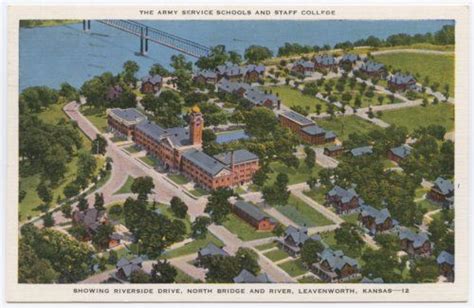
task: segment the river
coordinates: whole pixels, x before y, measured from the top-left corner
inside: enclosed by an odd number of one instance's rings
[[[91,33],[83,33],[81,24],[74,24],[50,27],[20,28],[20,90],[30,86],[44,85],[56,88],[63,82],[67,82],[79,88],[85,80],[107,71],[114,73],[121,71],[123,62],[134,59],[140,66],[139,76],[145,75],[152,63],[159,63],[169,68],[169,58],[177,51],[151,43],[148,56],[138,56],[139,41],[137,37],[93,21]],[[255,44],[266,46],[276,53],[279,47],[288,42],[321,46],[346,41],[353,41],[373,35],[380,38],[385,38],[391,34],[402,33],[412,34],[438,31],[444,25],[454,23],[448,20],[399,20],[365,21],[343,20],[321,21],[297,21],[284,20],[280,21],[144,21],[144,23],[162,30],[197,42],[207,46],[224,45],[230,50],[235,50],[241,53],[250,45]]]

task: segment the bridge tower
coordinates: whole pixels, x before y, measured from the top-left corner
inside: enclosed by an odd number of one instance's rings
[[[149,34],[149,28],[147,27],[141,27],[140,30],[140,55],[144,56],[145,55],[148,53],[148,48],[149,38],[148,40]]]
[[[85,32],[89,32],[91,28],[91,21],[89,20],[83,20],[83,31]]]

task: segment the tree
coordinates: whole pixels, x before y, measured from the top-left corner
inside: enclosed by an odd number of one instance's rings
[[[171,210],[175,215],[177,217],[183,219],[186,217],[187,212],[188,208],[186,204],[178,197],[174,196],[171,200],[170,205]]]
[[[133,83],[133,84],[138,80],[135,76],[138,71],[139,71],[139,67],[137,63],[134,61],[129,61],[131,60],[127,61],[123,64],[123,68],[122,77],[123,81],[129,84]]]
[[[399,261],[395,251],[383,249],[374,250],[370,248],[368,248],[361,257],[365,264],[362,270],[362,274],[367,277],[382,278],[385,283],[392,283],[401,282],[401,276],[400,272],[394,271],[400,267]]]
[[[180,70],[191,71],[192,71],[192,62],[188,61],[186,61],[186,59],[184,55],[180,54],[181,55],[173,55],[171,58],[171,62],[170,66],[176,71]]]
[[[203,141],[204,144],[208,144],[212,142],[215,142],[217,137],[215,133],[210,129],[205,129],[204,128],[202,137]]]
[[[18,257],[18,282],[21,283],[36,284],[53,283],[59,279],[59,273],[55,271],[49,260],[46,260],[39,257],[38,256],[32,246],[27,243],[24,239],[20,238],[19,242]]]
[[[235,255],[235,258],[237,258],[241,267],[241,270],[244,269],[256,275],[260,272],[260,267],[258,263],[258,258],[259,258],[256,252],[249,248],[240,247],[237,251]]]
[[[309,146],[305,146],[304,150],[306,155],[305,159],[305,163],[308,168],[311,169],[315,166],[316,154],[314,150],[310,147]]]
[[[152,112],[157,120],[162,126],[166,127],[173,127],[180,126],[182,123],[181,112],[182,114],[182,101],[180,96],[177,92],[173,91],[164,91],[157,97],[150,94],[146,95],[142,100],[142,104],[145,109]]]
[[[191,230],[192,232],[191,237],[195,239],[202,239],[206,237],[208,231],[207,227],[211,224],[211,220],[209,217],[203,216],[198,216],[194,221],[191,226]]]
[[[130,276],[130,283],[151,283],[151,276],[142,270],[140,269],[136,269],[138,270],[133,271]]]
[[[92,178],[97,167],[97,162],[95,158],[90,152],[83,150],[81,150],[78,155],[78,173],[77,178],[79,179],[80,178],[85,180],[85,184],[87,184],[90,179]]]
[[[36,87],[31,87],[24,89],[20,95],[19,100],[21,105],[25,106],[31,111],[36,112],[40,112],[42,108],[46,108],[51,105],[57,102],[58,98],[58,94],[56,90],[44,86],[38,87],[40,86],[34,86]]]
[[[51,190],[44,182],[42,182],[37,186],[36,191],[41,200],[46,204],[49,204],[52,200],[53,198]]]
[[[97,134],[95,139],[92,142],[91,148],[91,152],[94,154],[100,154],[104,155],[106,152],[107,142],[105,138],[98,134]]]
[[[270,204],[277,205],[286,205],[290,196],[290,192],[287,187],[289,181],[287,173],[278,173],[275,183],[271,186],[265,186],[262,190],[262,195],[265,201]]]
[[[248,63],[252,63],[257,64],[261,62],[266,59],[271,58],[273,55],[272,51],[266,47],[261,46],[257,45],[251,45],[245,50],[244,57],[248,62]]]
[[[211,193],[210,197],[208,198],[208,202],[205,208],[205,212],[209,214],[213,222],[217,224],[222,224],[226,220],[227,216],[230,212],[230,208],[231,206],[228,200],[233,195],[233,191],[229,189],[225,188],[219,188]]]
[[[411,282],[421,283],[424,282],[435,282],[437,279],[439,271],[438,266],[434,258],[416,258],[411,262],[410,271]]]
[[[104,200],[103,193],[95,193],[95,197],[94,208],[95,208],[99,211],[101,211],[105,209],[104,206]]]
[[[63,214],[66,218],[70,218],[71,217],[72,209],[71,205],[69,204],[65,204],[61,206],[61,210]]]
[[[44,227],[50,227],[54,226],[55,222],[54,217],[53,219],[52,213],[48,213],[43,216],[43,223]]]
[[[148,196],[155,187],[152,177],[146,176],[144,177],[139,177],[135,178],[132,184],[131,189],[132,193],[138,194],[138,198],[141,199],[146,200]]]
[[[68,101],[78,101],[79,99],[79,93],[77,89],[68,83],[66,82],[65,82],[60,85],[60,89],[58,93],[59,95],[63,97]]]
[[[95,245],[101,249],[106,248],[107,248],[110,240],[110,237],[114,230],[113,226],[109,224],[101,224],[97,229],[94,235],[93,236],[92,241]]]
[[[254,108],[245,114],[245,120],[246,128],[251,135],[257,138],[263,138],[268,136],[270,132],[274,132],[278,124],[277,120],[274,114],[270,109],[266,108]]]
[[[310,189],[314,189],[316,186],[318,182],[318,179],[315,177],[311,176],[311,178],[310,176],[306,182],[307,184],[310,188]]]
[[[174,283],[177,275],[177,271],[175,267],[170,264],[168,260],[164,259],[165,260],[159,260],[155,263],[152,265],[151,276],[151,282],[154,283]]]
[[[304,263],[310,267],[314,262],[315,264],[318,260],[318,254],[322,252],[325,248],[323,244],[319,241],[311,239],[307,239],[304,243],[301,249],[301,258]]]
[[[339,245],[344,246],[351,249],[345,249],[349,252],[354,254],[351,256],[359,256],[363,246],[364,242],[359,233],[356,226],[352,224],[348,223],[342,223],[339,228],[335,230],[335,237],[336,241]]]
[[[109,254],[107,262],[112,265],[115,265],[117,263],[118,259],[118,254],[116,250],[111,250],[110,249]]]
[[[254,184],[260,187],[262,187],[268,178],[267,172],[266,168],[259,168],[254,174],[252,179]]]
[[[84,195],[80,195],[82,196],[79,196],[78,205],[78,207],[80,211],[84,211],[88,209],[89,205],[89,204]]]
[[[170,76],[170,72],[164,67],[160,64],[156,63],[151,66],[149,70],[149,74],[152,76],[157,75],[159,75],[163,77],[167,77]]]

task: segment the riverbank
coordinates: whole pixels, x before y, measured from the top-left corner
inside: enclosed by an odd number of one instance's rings
[[[78,20],[23,20],[21,21],[20,22],[20,27],[23,28],[27,28],[46,27],[50,27],[63,25],[79,23],[82,21]]]

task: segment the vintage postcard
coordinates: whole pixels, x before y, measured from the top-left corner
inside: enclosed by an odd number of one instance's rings
[[[189,301],[197,302],[466,301],[468,297],[468,218],[469,6],[320,6],[307,7],[73,6],[10,6],[8,14],[8,103],[7,298],[13,302],[162,302]]]

